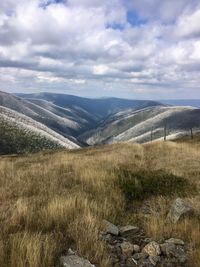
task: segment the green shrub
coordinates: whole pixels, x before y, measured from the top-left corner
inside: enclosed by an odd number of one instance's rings
[[[118,184],[124,193],[126,197],[126,199],[131,200],[142,200],[152,196],[160,195],[165,196],[176,195],[183,196],[189,191],[193,190],[193,186],[185,178],[176,176],[170,173],[167,173],[161,170],[157,171],[144,171],[146,170],[136,172],[125,169],[120,169],[118,172]]]

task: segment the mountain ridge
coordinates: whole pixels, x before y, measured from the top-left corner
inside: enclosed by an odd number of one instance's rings
[[[13,111],[19,118],[26,116],[27,124],[31,121],[34,135],[42,127],[43,137],[48,135],[49,133],[61,141],[72,143],[68,148],[76,148],[84,146],[128,141],[129,142],[137,142],[141,143],[148,142],[150,139],[155,140],[163,137],[163,128],[167,126],[167,134],[170,138],[174,136],[182,135],[189,131],[190,128],[200,129],[200,109],[196,107],[182,106],[174,106],[159,102],[147,100],[134,100],[115,98],[113,97],[109,98],[93,99],[70,95],[49,93],[25,94],[19,94],[15,95],[3,92],[0,92],[1,122],[3,115],[3,108],[7,108],[12,115]],[[15,128],[16,124],[17,119],[15,119]],[[47,136],[52,140],[52,137]]]

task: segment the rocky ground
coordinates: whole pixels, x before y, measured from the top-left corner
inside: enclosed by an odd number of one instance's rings
[[[190,266],[188,261],[187,252],[187,246],[183,240],[171,237],[170,239],[155,240],[151,237],[147,237],[144,231],[138,227],[130,225],[122,226],[117,226],[110,222],[105,220],[103,223],[105,229],[99,234],[99,238],[105,242],[107,247],[109,256],[113,267],[152,267],[156,266],[161,267],[186,267]],[[174,202],[170,210],[166,219],[166,223],[170,220],[174,223],[178,223],[184,217],[192,214],[192,209],[188,203],[178,197]],[[69,248],[67,255],[62,255],[60,259],[60,265],[63,267],[97,267],[97,265],[93,265],[87,260],[80,257]]]

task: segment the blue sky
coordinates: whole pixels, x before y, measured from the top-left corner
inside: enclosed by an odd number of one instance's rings
[[[0,1],[0,89],[9,92],[59,92],[84,96],[98,97],[107,96],[147,99],[192,98],[200,98],[200,4],[199,0],[108,0],[19,0]]]

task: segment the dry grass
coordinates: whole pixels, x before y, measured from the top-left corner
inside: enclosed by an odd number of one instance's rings
[[[150,208],[150,214],[147,216],[142,213],[135,214],[133,209],[127,210],[124,196],[116,182],[116,170],[126,167],[134,171],[145,170],[163,170],[188,179],[195,183],[199,190],[200,182],[200,152],[196,146],[183,143],[159,142],[145,145],[129,144],[120,144],[80,150],[71,152],[63,151],[51,153],[45,152],[26,156],[0,157],[0,164],[0,267],[54,267],[59,254],[71,247],[77,249],[79,254],[87,258],[93,263],[98,263],[100,267],[109,267],[110,265],[105,246],[98,238],[98,234],[102,226],[102,220],[107,219],[117,224],[123,224],[136,223],[144,227],[147,235],[156,239],[172,237],[178,237],[187,241],[191,250],[191,267],[200,267],[200,230],[198,217],[188,219],[176,226],[165,223],[166,213],[173,199],[169,197],[157,196],[136,204]],[[187,196],[198,212],[200,205],[200,196],[193,196]]]

